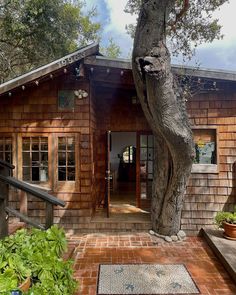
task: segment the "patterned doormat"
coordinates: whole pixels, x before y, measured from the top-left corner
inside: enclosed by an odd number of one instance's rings
[[[199,290],[190,275],[185,266],[181,264],[162,264],[164,265],[156,264],[118,264],[106,265],[102,264],[99,268],[99,276],[97,290],[97,295],[116,295],[131,294],[135,295],[146,294],[150,295],[167,294],[176,294],[180,295],[187,294],[200,294]]]

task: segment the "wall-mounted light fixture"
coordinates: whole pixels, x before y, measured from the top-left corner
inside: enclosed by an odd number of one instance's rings
[[[88,92],[84,90],[80,89],[74,91],[75,96],[76,96],[80,99],[88,97]]]

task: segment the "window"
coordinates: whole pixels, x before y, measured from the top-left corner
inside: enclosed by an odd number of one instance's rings
[[[122,155],[122,159],[124,163],[135,163],[136,157],[136,148],[133,146],[127,146],[124,150]]]
[[[213,129],[204,128],[206,129],[194,129],[193,131],[195,147],[195,155],[193,167],[192,172],[198,173],[213,173],[217,172],[217,145],[216,132],[216,128],[211,128]]]
[[[0,160],[3,160],[12,164],[12,138],[10,137],[0,137]]]
[[[67,137],[58,137],[58,181],[75,181],[75,152],[75,137],[73,136],[69,136]]]
[[[73,90],[60,90],[58,93],[58,108],[62,110],[72,110],[74,109],[75,101],[75,95]]]
[[[48,181],[48,138],[46,137],[23,137],[22,140],[22,164],[23,170],[22,172],[24,181],[39,181],[44,182]]]

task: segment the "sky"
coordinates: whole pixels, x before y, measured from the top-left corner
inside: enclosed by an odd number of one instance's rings
[[[222,26],[222,32],[225,37],[221,40],[216,40],[210,44],[203,44],[198,47],[195,58],[194,58],[186,64],[192,66],[197,64],[204,68],[220,69],[236,71],[236,21],[235,17],[236,5],[236,0],[230,0],[229,3],[225,3],[221,8],[221,9],[215,12],[215,16],[219,19],[219,22]],[[85,0],[88,9],[96,5],[98,14],[97,20],[102,23],[102,39],[100,43],[102,46],[106,46],[108,38],[113,38],[114,42],[119,45],[122,51],[121,57],[127,58],[131,55],[133,42],[131,38],[126,32],[125,25],[131,23],[135,22],[136,17],[124,12],[124,8],[128,0]],[[177,64],[181,64],[183,61],[173,58],[172,63]]]

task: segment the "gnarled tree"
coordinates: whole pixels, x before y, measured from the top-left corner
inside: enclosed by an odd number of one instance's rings
[[[187,181],[190,175],[193,157],[193,142],[191,130],[185,106],[185,100],[181,90],[176,84],[171,72],[170,53],[167,47],[167,36],[172,43],[175,53],[178,48],[186,55],[191,55],[191,41],[197,43],[205,41],[211,41],[215,38],[220,36],[220,27],[215,20],[211,20],[210,14],[227,0],[205,0],[201,1],[191,0],[130,0],[127,7],[134,10],[139,7],[140,11],[134,41],[133,58],[132,56],[133,74],[136,88],[143,110],[153,132],[156,145],[151,214],[153,229],[160,234],[169,235],[175,234],[180,230],[181,213]]]

